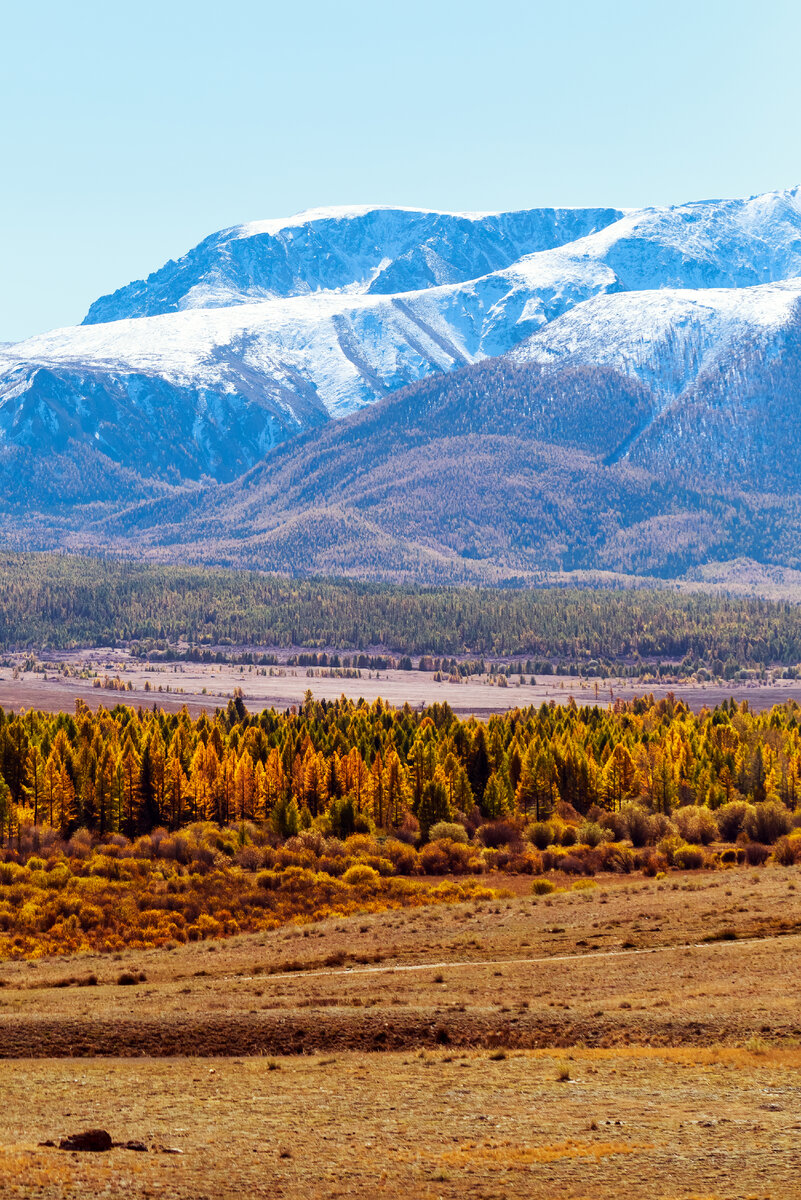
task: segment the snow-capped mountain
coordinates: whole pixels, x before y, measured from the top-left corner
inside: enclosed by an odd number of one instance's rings
[[[93,303],[84,324],[166,313],[325,292],[344,292],[383,295],[406,292],[473,279],[507,267],[525,255],[565,245],[619,220],[624,214],[616,209],[539,209],[505,213],[450,213],[398,208],[362,206],[311,210],[288,219],[255,221],[213,234],[177,261],[171,261],[153,274]]]
[[[599,295],[560,316],[509,352],[514,361],[564,365],[603,365],[640,379],[667,402],[679,395],[708,369],[746,352],[779,353],[787,334],[797,326],[801,312],[801,275],[787,280],[745,288],[665,289]]]
[[[234,562],[259,511],[264,519],[248,561],[292,568],[294,554],[304,555],[303,569],[369,570],[370,561],[391,575],[396,555],[434,571],[442,555],[469,563],[468,577],[489,577],[480,559],[505,555],[509,571],[546,561],[671,570],[681,561],[701,561],[715,539],[731,553],[745,552],[732,530],[752,529],[746,552],[759,558],[763,524],[737,509],[733,490],[801,496],[801,470],[788,450],[801,413],[801,189],[750,198],[627,211],[606,208],[478,214],[368,207],[314,210],[286,220],[257,221],[215,234],[180,259],[92,305],[84,324],[0,347],[0,522],[26,545],[30,529],[63,529],[103,547],[111,529],[124,529],[134,545],[191,546],[198,560]],[[162,500],[168,490],[175,526],[166,533]],[[722,497],[717,508],[696,497],[712,488]],[[380,435],[384,458],[366,470]],[[440,499],[434,484],[450,462]],[[640,555],[649,539],[664,549]],[[606,489],[618,496],[612,517]],[[548,528],[548,550],[536,540]]]
[[[232,478],[288,437],[346,415],[417,379],[512,350],[540,361],[570,357],[582,362],[626,362],[656,390],[679,391],[698,354],[723,353],[735,330],[741,339],[784,319],[792,286],[754,298],[758,287],[801,274],[801,196],[797,189],[753,198],[626,212],[612,209],[538,210],[495,214],[453,214],[390,208],[322,209],[284,220],[259,221],[214,234],[178,261],[94,304],[82,327],[58,330],[0,350],[0,433],[5,443],[53,454],[80,443],[139,473],[168,478]]]

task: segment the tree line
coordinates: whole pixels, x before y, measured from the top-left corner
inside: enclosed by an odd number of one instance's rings
[[[793,702],[758,715],[733,701],[695,715],[674,697],[617,702],[611,708],[545,705],[491,716],[487,722],[458,719],[445,703],[421,710],[390,708],[382,702],[315,701],[309,692],[298,709],[249,715],[239,695],[224,709],[192,719],[186,710],[176,713],[119,706],[93,713],[79,701],[74,714],[0,713],[0,824],[5,843],[11,845],[24,827],[51,826],[66,837],[81,827],[101,836],[117,831],[131,838],[160,827],[173,831],[198,821],[266,823],[281,838],[312,828],[340,838],[358,832],[407,830],[425,841],[435,823],[455,821],[474,827],[507,819],[522,824],[544,820],[561,804],[580,814],[614,813],[633,803],[665,816],[691,805],[716,810],[734,802],[779,805],[789,814],[801,803],[801,708]]]
[[[738,667],[801,663],[801,609],[792,603],[646,589],[633,590],[429,588],[325,579],[297,579],[251,572],[157,565],[42,553],[5,553],[0,561],[0,649],[67,649],[79,646],[133,644],[141,651],[165,649],[182,640],[195,647],[326,648],[361,651],[379,648],[400,655],[520,657],[576,663],[666,660],[706,666],[717,674],[733,674]]]

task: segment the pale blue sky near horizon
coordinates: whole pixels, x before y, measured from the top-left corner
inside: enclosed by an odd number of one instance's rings
[[[404,0],[404,4],[361,0],[275,2],[190,0],[72,0],[2,0],[0,11],[3,65],[0,75],[0,264],[0,343],[82,320],[92,299],[148,273],[221,227],[328,204],[379,203],[463,210],[489,210],[558,205],[638,206],[761,192],[801,184],[800,76],[801,6],[797,0],[573,0],[562,5],[534,0]]]

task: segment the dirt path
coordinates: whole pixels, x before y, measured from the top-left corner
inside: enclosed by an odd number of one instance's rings
[[[745,953],[758,947],[763,955],[772,955],[771,943],[780,941],[783,954],[795,955],[801,937],[771,936],[730,942],[694,943],[592,952],[453,961],[447,959],[390,965],[302,970],[264,975],[219,976],[205,1010],[161,1014],[153,1006],[139,1015],[105,1016],[102,1010],[75,1016],[30,1012],[0,1018],[0,1058],[130,1057],[294,1055],[319,1052],[408,1050],[437,1046],[537,1049],[582,1045],[591,1047],[740,1045],[769,1033],[773,1044],[795,1044],[801,1031],[794,1007],[770,1014],[736,1007],[655,1011],[623,1003],[617,1011],[556,1011],[523,1005],[494,1007],[478,995],[473,1003],[434,1004],[420,992],[397,1009],[389,992],[357,1002],[342,988],[332,996],[300,993],[316,980],[335,978],[351,987],[360,977],[432,976],[437,970],[449,973],[449,996],[475,996],[476,988],[462,988],[450,977],[453,971],[469,972],[471,983],[483,976],[489,984],[504,973],[507,982],[495,985],[503,996],[521,986],[535,996],[537,983],[524,972],[529,967],[575,966],[580,971],[611,961],[673,957],[668,966],[637,968],[649,978],[671,974],[689,954]],[[255,981],[273,992],[276,1002],[266,1009],[238,1007],[224,1014],[212,1012],[214,997],[232,989],[243,999],[242,988]],[[551,995],[565,994],[577,978],[576,972],[564,971],[548,977]],[[275,986],[291,985],[279,995]]]
[[[761,937],[702,942],[669,944],[644,948],[636,948],[532,957],[517,957],[497,959],[450,960],[432,961],[423,963],[365,967],[326,968],[307,971],[277,972],[271,975],[272,980],[291,979],[300,980],[317,977],[391,974],[442,969],[481,968],[535,965],[544,965],[556,962],[576,962],[656,954],[667,951],[681,951],[708,950],[716,945],[735,944],[742,947],[773,940],[779,937],[786,938],[786,933]]]

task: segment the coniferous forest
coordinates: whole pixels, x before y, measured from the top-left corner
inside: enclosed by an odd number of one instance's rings
[[[210,717],[124,707],[93,713],[79,702],[75,714],[0,713],[0,957],[196,940],[250,928],[270,928],[292,918],[470,898],[496,873],[531,876],[534,894],[548,894],[567,876],[696,869],[801,861],[801,708],[794,703],[757,715],[733,701],[696,715],[676,699],[619,701],[611,708],[544,705],[479,721],[458,719],[445,704],[423,710],[391,709],[382,703],[316,702],[309,694],[299,710],[250,715],[239,697]],[[436,876],[444,884],[404,878]]]
[[[678,811],[716,834],[714,814],[724,813],[726,835],[752,829],[754,841],[767,842],[753,814],[766,804],[782,815],[780,832],[788,834],[801,799],[801,709],[794,703],[757,715],[735,702],[695,714],[676,699],[619,701],[609,708],[546,705],[492,716],[487,723],[458,719],[445,703],[421,710],[389,708],[381,702],[317,701],[309,694],[298,710],[250,715],[239,696],[213,716],[118,707],[93,713],[78,701],[75,714],[0,713],[0,800],[5,844],[12,848],[24,829],[49,826],[66,838],[81,828],[99,836],[120,832],[130,838],[161,828],[174,832],[197,821],[262,823],[283,839],[313,827],[325,835],[411,830],[414,842],[425,843],[437,822],[456,822],[471,833],[498,820],[527,824],[569,814],[600,823],[619,836],[632,832],[618,818],[633,803],[650,815],[669,819]]]
[[[523,656],[572,663],[687,659],[723,675],[742,667],[778,664],[791,667],[801,661],[801,609],[792,603],[655,589],[526,589],[428,588],[336,580],[297,579],[251,572],[155,565],[48,554],[5,553],[0,564],[0,648],[60,649],[135,642],[140,648],[183,640],[194,644],[352,649],[381,648],[401,654]]]

